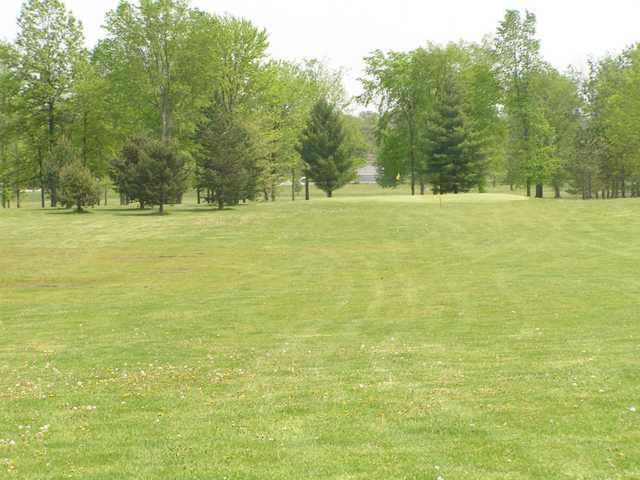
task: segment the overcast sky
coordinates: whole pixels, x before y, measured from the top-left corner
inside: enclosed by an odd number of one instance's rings
[[[328,60],[333,66],[347,68],[346,84],[351,95],[360,93],[358,80],[363,66],[362,58],[373,49],[394,50],[410,50],[431,41],[442,43],[459,40],[478,41],[486,34],[493,32],[507,8],[528,9],[538,16],[538,34],[542,41],[544,58],[563,71],[569,64],[582,68],[588,58],[610,52],[615,53],[640,40],[640,0],[329,0],[192,0],[193,5],[210,12],[229,13],[249,19],[269,31],[272,56],[285,59],[318,58]],[[101,27],[105,13],[117,4],[119,0],[66,0],[66,4],[84,24],[87,42],[91,47],[103,34]],[[15,22],[23,0],[0,0],[0,37],[11,40],[16,34]]]

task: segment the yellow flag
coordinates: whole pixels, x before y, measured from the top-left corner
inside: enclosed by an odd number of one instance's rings
[[[400,182],[401,180],[401,176],[398,172],[397,178],[396,176],[396,181]]]

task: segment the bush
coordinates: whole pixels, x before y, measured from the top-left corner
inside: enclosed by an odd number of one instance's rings
[[[93,176],[89,169],[76,160],[62,168],[60,172],[60,199],[65,208],[69,208],[76,207],[77,212],[82,212],[84,207],[94,206],[99,203],[100,195],[100,188],[98,182]]]

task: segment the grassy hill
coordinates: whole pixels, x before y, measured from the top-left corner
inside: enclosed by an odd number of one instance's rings
[[[640,201],[593,202],[524,200],[511,194],[473,195],[417,199],[354,185],[334,199],[249,205],[221,212],[191,205],[174,208],[166,217],[111,206],[83,215],[37,209],[33,199],[24,209],[0,212],[0,478],[41,479],[305,479],[640,479]]]

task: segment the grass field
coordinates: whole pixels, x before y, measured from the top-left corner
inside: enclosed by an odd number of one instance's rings
[[[532,200],[498,194],[453,197],[417,199],[354,185],[330,201],[257,203],[221,212],[191,205],[173,208],[166,217],[110,206],[85,215],[38,209],[33,201],[24,210],[0,210],[0,478],[33,479],[430,479],[640,479],[640,201],[634,200],[599,202]]]

